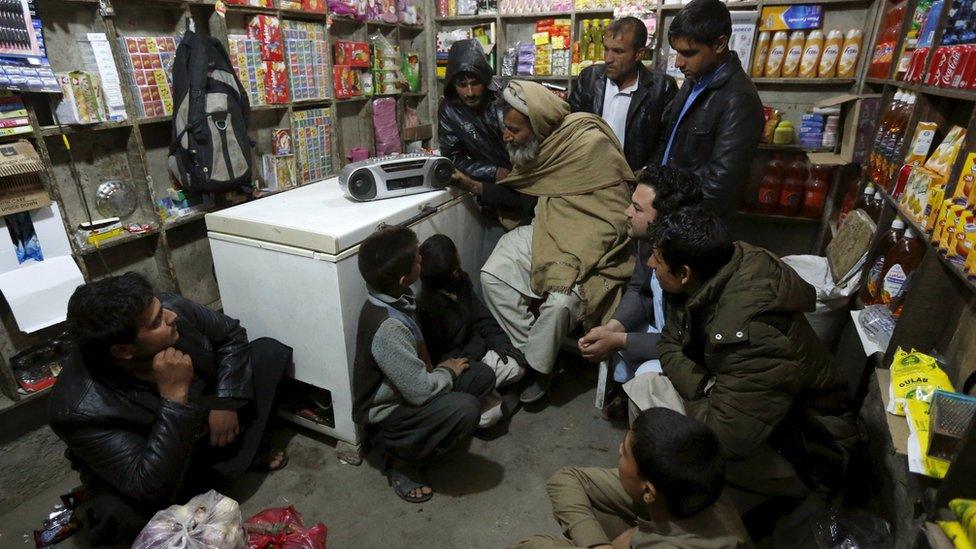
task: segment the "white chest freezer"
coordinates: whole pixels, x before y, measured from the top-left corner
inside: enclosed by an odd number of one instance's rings
[[[343,195],[336,177],[331,179],[206,215],[206,222],[224,313],[241,321],[251,340],[271,336],[294,349],[295,379],[331,392],[335,428],[309,422],[308,426],[345,442],[359,444],[359,436],[353,422],[351,384],[358,316],[366,297],[366,287],[358,272],[357,255],[360,242],[381,226],[408,223],[422,241],[435,233],[447,234],[457,243],[463,266],[477,284],[483,230],[473,197],[443,190],[371,202],[354,202]]]

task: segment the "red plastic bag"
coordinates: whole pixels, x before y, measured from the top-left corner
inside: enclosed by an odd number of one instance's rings
[[[305,528],[300,513],[292,506],[285,508],[273,508],[264,510],[246,520],[244,526],[248,536],[248,549],[326,549],[327,527],[320,522],[311,528]]]

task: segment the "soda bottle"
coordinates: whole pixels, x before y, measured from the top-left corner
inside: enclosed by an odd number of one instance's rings
[[[774,155],[773,159],[766,165],[763,176],[759,184],[758,203],[758,207],[759,211],[769,214],[776,212],[780,197],[782,188],[782,175],[783,167],[782,163],[779,159],[779,155]]]
[[[804,192],[804,183],[806,179],[807,169],[802,155],[797,155],[793,162],[787,165],[785,171],[785,176],[783,179],[779,199],[779,213],[791,216],[795,215],[799,212],[802,205],[802,200]]]
[[[832,171],[831,167],[826,165],[815,164],[810,166],[810,174],[804,186],[804,194],[802,204],[801,216],[809,218],[816,219],[821,217],[826,200],[831,184],[831,179]]]

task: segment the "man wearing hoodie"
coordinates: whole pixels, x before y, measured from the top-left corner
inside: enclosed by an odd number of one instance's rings
[[[770,252],[742,242],[732,242],[724,223],[717,215],[700,206],[687,208],[657,220],[651,231],[652,252],[647,265],[655,271],[668,300],[667,321],[658,347],[664,374],[641,374],[625,386],[625,391],[639,410],[663,405],[705,422],[718,438],[728,462],[726,472],[730,498],[743,513],[769,497],[802,498],[812,491],[831,491],[843,481],[848,458],[858,438],[846,385],[832,359],[803,316],[815,307],[815,290]]]
[[[443,99],[438,108],[438,138],[442,155],[453,161],[455,168],[453,185],[477,195],[487,227],[482,260],[486,259],[505,230],[531,223],[536,199],[497,183],[507,176],[512,166],[502,139],[502,116],[500,108],[494,104],[495,94],[491,89],[493,71],[486,58],[481,42],[475,39],[456,41],[450,48]]]

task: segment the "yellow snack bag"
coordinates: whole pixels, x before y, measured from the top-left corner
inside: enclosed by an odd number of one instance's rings
[[[943,531],[952,543],[956,549],[973,549],[973,546],[970,542],[961,523],[957,521],[936,521],[936,523]]]
[[[889,402],[887,411],[895,415],[905,416],[905,403],[910,399],[921,400],[929,403],[936,388],[948,391],[955,391],[946,374],[938,367],[935,358],[913,350],[909,353],[898,347],[890,368],[891,378],[891,385],[889,389]]]
[[[926,168],[944,177],[948,177],[951,168],[961,148],[966,135],[966,130],[959,126],[953,126],[938,147],[924,164]]]
[[[906,415],[911,435],[908,442],[908,452],[909,471],[940,479],[944,477],[948,470],[949,463],[943,460],[927,456],[930,439],[930,403],[922,400],[908,399],[905,408]]]
[[[976,500],[964,499],[958,498],[949,501],[949,509],[958,517],[963,526],[970,541],[976,540]]]

